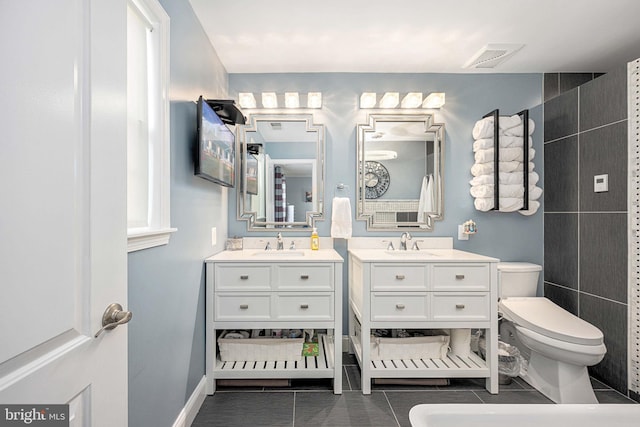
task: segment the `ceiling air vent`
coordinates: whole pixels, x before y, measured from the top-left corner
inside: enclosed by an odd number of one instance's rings
[[[523,44],[487,44],[469,60],[463,66],[463,68],[493,68],[503,62],[524,46]]]

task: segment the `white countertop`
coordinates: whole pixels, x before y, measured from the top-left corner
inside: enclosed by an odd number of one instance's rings
[[[473,253],[452,249],[422,249],[418,251],[409,250],[405,251],[388,251],[384,249],[372,249],[352,248],[348,252],[358,259],[364,262],[376,261],[379,262],[499,262],[499,259]]]
[[[282,250],[247,249],[238,251],[223,251],[206,259],[205,262],[298,262],[302,263],[315,262],[344,262],[344,259],[333,249],[322,249],[318,250],[302,249],[291,250],[287,249]]]

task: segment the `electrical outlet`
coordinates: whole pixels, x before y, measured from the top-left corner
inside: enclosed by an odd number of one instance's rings
[[[217,231],[216,227],[212,227],[211,232],[211,236],[212,246],[215,246],[217,243]]]

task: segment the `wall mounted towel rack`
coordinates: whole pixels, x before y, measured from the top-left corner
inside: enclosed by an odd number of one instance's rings
[[[529,145],[528,141],[529,137],[529,110],[524,110],[516,114],[521,118],[523,125],[523,178],[524,193],[523,198],[523,205],[520,210],[529,210]],[[499,177],[500,169],[500,144],[499,109],[496,109],[482,116],[484,118],[493,117],[494,133],[494,207],[490,210],[499,210],[499,201],[500,197],[499,193],[500,183]]]

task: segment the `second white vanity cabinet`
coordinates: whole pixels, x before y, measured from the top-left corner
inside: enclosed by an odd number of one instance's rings
[[[313,251],[306,249],[293,251],[266,251],[260,250],[224,251],[206,260],[206,364],[207,394],[215,393],[216,379],[333,378],[334,394],[342,393],[342,343],[340,338],[342,329],[342,257],[332,249]],[[318,356],[301,357],[299,361],[293,362],[284,360],[265,362],[241,361],[222,361],[218,349],[217,337],[222,330],[248,330],[253,329],[326,329],[328,333],[319,337],[320,352]]]
[[[355,353],[361,369],[363,394],[371,393],[371,378],[486,378],[486,389],[492,393],[498,393],[497,348],[497,259],[447,248],[446,239],[440,239],[446,243],[438,248],[401,252],[382,249],[371,249],[374,245],[368,242],[359,247],[357,242],[349,242],[349,331],[351,348]],[[427,358],[392,360],[374,360],[371,356],[371,331],[377,329],[458,329],[483,329],[486,333],[486,361],[474,353],[462,357],[449,352],[445,358]]]

